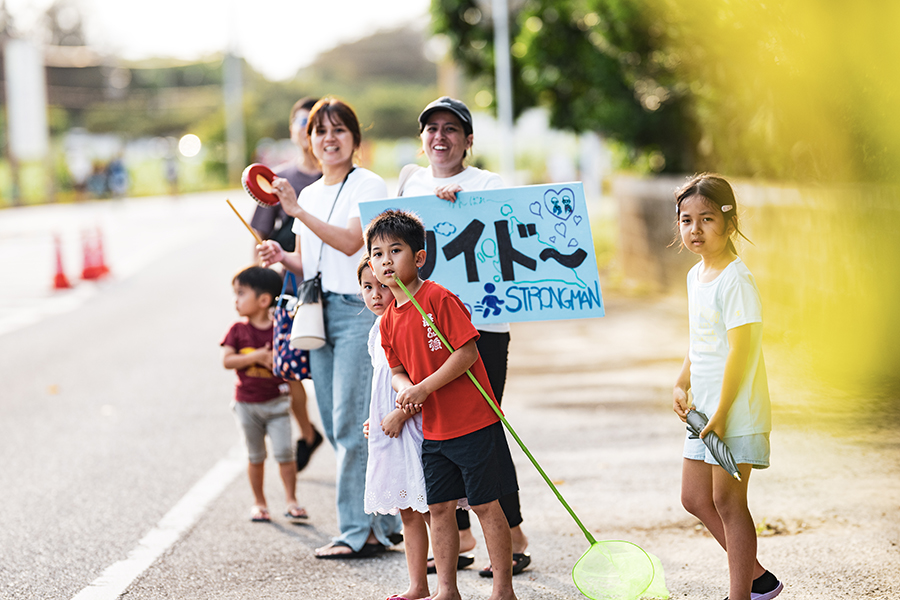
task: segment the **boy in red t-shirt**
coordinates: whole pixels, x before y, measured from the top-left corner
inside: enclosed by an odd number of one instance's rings
[[[265,435],[269,436],[285,490],[287,509],[285,516],[291,519],[306,519],[308,513],[298,505],[295,493],[296,483],[296,468],[291,441],[290,402],[286,382],[272,374],[273,358],[272,352],[273,324],[271,309],[282,287],[281,277],[274,270],[254,266],[237,273],[232,282],[235,295],[235,307],[239,315],[247,319],[233,324],[222,343],[224,368],[237,370],[236,398],[232,408],[248,449],[248,474],[255,501],[251,511],[251,521],[268,523],[270,516],[263,490],[264,464],[266,456]]]
[[[465,374],[468,368],[493,398],[484,366],[476,348],[477,332],[465,307],[455,295],[436,283],[419,279],[418,270],[425,262],[425,230],[419,217],[405,211],[389,210],[376,217],[368,227],[365,236],[372,269],[379,281],[391,288],[395,300],[382,316],[381,329],[382,342],[392,373],[392,384],[397,393],[397,406],[409,411],[422,411],[424,436],[422,458],[428,506],[431,514],[432,544],[439,581],[439,593],[434,600],[460,600],[456,577],[459,540],[455,514],[458,499],[466,498],[481,522],[494,574],[491,600],[512,600],[516,598],[512,585],[512,553],[509,526],[498,499],[518,489],[514,468],[500,419]],[[397,284],[397,278],[402,282],[455,350],[450,353]]]

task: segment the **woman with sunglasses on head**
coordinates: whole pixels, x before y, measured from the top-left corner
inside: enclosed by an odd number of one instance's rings
[[[306,132],[310,111],[319,99],[308,97],[299,99],[293,106],[289,116],[289,128],[291,141],[299,150],[297,157],[274,168],[276,176],[286,179],[297,194],[322,176],[317,159],[312,153]],[[292,231],[293,218],[285,212],[281,204],[270,206],[258,205],[250,222],[251,227],[264,239],[275,239],[287,252],[294,251],[295,235]]]
[[[297,235],[297,251],[288,253],[276,242],[267,239],[258,249],[265,264],[280,263],[306,280],[321,274],[322,298],[326,343],[322,348],[310,351],[310,367],[325,436],[336,450],[338,462],[336,497],[340,535],[316,551],[316,558],[338,559],[372,557],[397,540],[401,524],[398,516],[366,514],[364,508],[367,444],[363,434],[363,425],[368,413],[373,370],[368,352],[368,335],[375,318],[360,298],[356,270],[364,251],[358,202],[387,198],[387,189],[383,180],[371,171],[355,166],[353,160],[361,142],[360,124],[350,105],[334,98],[323,98],[311,110],[306,130],[311,150],[321,167],[322,178],[302,190],[298,198],[287,179],[275,178],[272,187],[285,211],[295,218],[294,231]]]
[[[278,177],[286,179],[294,190],[298,192],[321,177],[318,163],[311,151],[306,134],[306,129],[310,111],[319,99],[306,97],[297,101],[292,107],[289,117],[290,140],[300,149],[297,158],[272,169]],[[291,410],[298,424],[300,432],[296,457],[298,471],[304,470],[312,454],[322,442],[323,437],[313,426],[308,416],[306,392],[301,381],[292,379],[289,382],[291,393]],[[280,203],[275,206],[258,205],[250,222],[251,227],[264,239],[274,239],[288,252],[294,251],[295,237],[292,228],[294,219],[286,213]]]

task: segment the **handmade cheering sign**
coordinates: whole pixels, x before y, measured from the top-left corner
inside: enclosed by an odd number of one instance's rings
[[[425,224],[427,259],[420,273],[423,279],[432,279],[457,294],[469,310],[476,325],[495,323],[601,317],[604,313],[590,223],[581,182],[458,193],[456,202],[449,202],[434,196],[404,197],[359,203],[363,226],[378,214],[390,208],[410,210],[420,216]]]

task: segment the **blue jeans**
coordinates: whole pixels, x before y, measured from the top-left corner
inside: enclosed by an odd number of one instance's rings
[[[367,442],[363,435],[363,425],[369,413],[373,367],[368,352],[368,335],[376,316],[368,310],[359,295],[346,295],[323,292],[323,311],[327,342],[322,348],[310,352],[310,368],[325,436],[335,449],[337,462],[336,501],[340,534],[332,541],[344,543],[357,552],[363,547],[370,531],[374,531],[378,541],[387,546],[391,545],[387,535],[398,532],[402,526],[399,516],[366,514],[364,510],[365,477],[368,454]]]

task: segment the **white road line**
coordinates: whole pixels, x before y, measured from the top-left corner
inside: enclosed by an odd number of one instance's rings
[[[46,318],[72,311],[78,308],[97,293],[98,287],[92,284],[81,284],[73,290],[69,290],[62,294],[43,298],[31,299],[26,303],[14,309],[6,310],[0,304],[0,336],[39,322]]]
[[[127,587],[145,571],[193,525],[209,504],[219,496],[225,489],[246,467],[246,462],[239,448],[236,447],[195,484],[161,520],[154,529],[146,534],[124,560],[112,564],[93,582],[72,598],[72,600],[114,600],[124,593]]]

